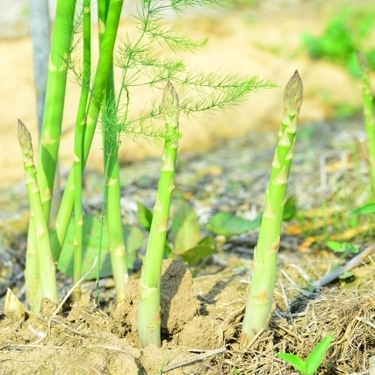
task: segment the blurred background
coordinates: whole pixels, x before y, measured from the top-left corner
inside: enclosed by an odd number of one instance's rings
[[[210,38],[207,47],[197,54],[183,53],[182,57],[189,67],[199,71],[255,75],[278,84],[278,88],[254,93],[243,103],[232,109],[181,120],[182,139],[181,152],[194,152],[216,147],[229,137],[241,137],[252,132],[276,131],[281,121],[283,89],[294,71],[298,70],[303,81],[305,94],[300,119],[301,125],[311,122],[321,122],[358,115],[361,111],[361,85],[355,55],[356,49],[360,49],[368,55],[371,67],[375,67],[374,21],[375,3],[371,1],[332,0],[328,2],[315,0],[228,0],[228,7],[216,10],[193,9],[180,16],[166,15],[170,23],[182,31],[198,38]],[[38,136],[36,97],[32,43],[30,33],[30,9],[28,0],[0,1],[0,93],[2,100],[0,108],[0,168],[2,172],[0,187],[5,188],[13,186],[23,178],[21,155],[17,141],[17,118],[21,119],[31,131],[36,149]],[[62,168],[70,168],[73,151],[74,124],[80,88],[71,76],[69,84],[60,155]],[[141,142],[135,143],[123,138],[120,154],[123,162],[130,162],[151,156],[159,156],[162,145],[155,146]],[[125,2],[119,37],[124,39],[127,33],[131,36],[137,32],[131,15],[136,15],[137,1]],[[99,134],[93,145],[88,167],[100,170],[102,165],[102,148]],[[154,93],[142,92],[133,106],[141,109]],[[49,1],[50,22],[53,27],[54,1]]]

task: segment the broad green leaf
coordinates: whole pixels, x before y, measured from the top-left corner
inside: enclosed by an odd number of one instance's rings
[[[345,242],[342,243],[334,241],[330,241],[326,243],[328,247],[335,252],[339,252],[352,253],[354,254],[359,252],[358,248],[355,246],[349,243]]]
[[[95,259],[99,254],[99,249],[101,248],[100,264],[96,266],[100,268],[100,278],[112,276],[112,270],[110,256],[108,250],[108,240],[107,227],[106,223],[102,221],[100,216],[88,215],[84,217],[83,232],[83,249],[82,272],[83,274],[89,271],[93,264]],[[66,238],[58,264],[58,269],[65,274],[69,276],[73,276],[74,234],[74,218],[70,222]],[[124,240],[127,252],[127,267],[130,268],[132,267],[136,258],[136,250],[142,246],[144,238],[142,231],[136,227],[128,225],[123,227]],[[96,268],[86,278],[86,280],[91,280],[96,278]]]
[[[126,253],[126,258],[127,268],[130,269],[134,267],[134,264],[137,258],[137,252],[142,246],[144,242],[144,234],[138,227],[127,224],[123,225],[123,231]]]
[[[261,221],[261,215],[258,215],[254,220],[250,220],[244,219],[238,216],[233,215],[229,213],[219,213],[210,218],[210,219],[206,225],[207,230],[211,231],[211,232],[229,237],[247,232],[253,229],[260,227]]]
[[[286,200],[283,213],[283,221],[289,221],[293,219],[296,215],[297,211],[297,199],[295,196],[291,196]]]
[[[284,360],[291,365],[303,375],[309,375],[306,368],[306,362],[305,362],[298,356],[293,354],[287,353],[278,353],[275,355],[279,358]]]
[[[163,259],[169,259],[167,258],[174,259],[172,255],[173,253],[172,254],[172,249],[168,241],[166,241],[165,244],[164,248]]]
[[[309,375],[313,375],[321,364],[325,356],[328,349],[333,338],[333,335],[329,335],[317,344],[316,346],[309,355],[307,359],[306,364],[307,374]]]
[[[350,215],[363,215],[375,213],[375,203],[368,203],[370,204],[366,204],[350,212]]]
[[[174,253],[181,254],[195,246],[202,238],[198,217],[193,209],[191,204],[185,201],[179,208],[176,212],[174,216],[172,221],[171,228],[168,235],[169,240],[174,244]]]
[[[340,252],[342,251],[342,247],[340,242],[333,241],[329,241],[328,243],[327,241],[327,246],[332,250],[335,252]]]
[[[137,206],[137,217],[138,221],[146,230],[150,230],[153,216],[152,211],[147,208],[140,202],[136,202]]]
[[[206,237],[201,240],[197,245],[181,254],[182,259],[190,265],[198,263],[200,260],[217,252],[217,248],[213,237]]]
[[[343,274],[339,275],[339,279],[344,280],[351,278],[354,276],[353,272],[349,271],[344,272]]]

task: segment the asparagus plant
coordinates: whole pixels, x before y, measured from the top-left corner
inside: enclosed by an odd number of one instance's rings
[[[284,110],[281,127],[278,136],[278,141],[272,165],[272,169],[268,187],[266,193],[266,201],[258,240],[254,255],[253,271],[241,336],[241,345],[246,347],[263,330],[267,328],[269,323],[273,297],[277,263],[277,258],[280,240],[281,227],[287,188],[289,173],[293,156],[298,117],[302,101],[303,91],[302,82],[296,70],[286,87],[284,95]]]
[[[177,93],[172,85],[169,81],[164,90],[162,102],[166,127],[165,146],[163,155],[161,172],[155,205],[153,211],[153,218],[150,230],[149,240],[143,265],[140,282],[138,313],[138,334],[140,342],[143,347],[153,344],[160,347],[161,343],[160,326],[161,326],[160,305],[160,285],[162,261],[165,246],[172,195],[174,188],[174,179],[177,157],[178,141],[180,137],[179,126],[179,103]]]
[[[28,245],[27,259],[28,265],[26,276],[27,289],[33,311],[38,312],[40,308],[40,304],[41,298],[47,298],[53,302],[58,303],[56,280],[56,266],[52,257],[50,245],[48,228],[36,175],[36,169],[34,164],[33,155],[34,155],[31,136],[25,125],[19,119],[18,124],[18,138],[21,149],[26,179],[26,183],[30,208],[31,221],[35,231],[34,236],[31,236]]]
[[[85,166],[90,150],[104,97],[104,94],[107,86],[108,78],[112,70],[113,54],[121,13],[123,0],[111,0],[108,7],[108,12],[105,25],[100,21],[100,26],[102,35],[101,46],[101,51],[98,62],[89,100],[84,123],[84,136],[82,156],[83,167]],[[74,196],[76,189],[74,183],[74,169],[72,169],[68,178],[55,224],[51,232],[51,243],[55,259],[59,259],[68,228],[74,204]]]
[[[43,251],[52,252],[52,258],[55,263],[59,261],[69,225],[74,211],[75,234],[74,239],[74,277],[77,287],[74,293],[75,300],[80,298],[79,282],[81,275],[81,267],[84,235],[83,230],[84,217],[82,207],[82,177],[101,112],[105,174],[103,216],[107,223],[110,253],[117,293],[117,302],[124,302],[127,276],[126,251],[123,238],[120,205],[120,185],[118,151],[120,136],[127,135],[135,139],[141,137],[148,140],[165,139],[170,148],[176,140],[164,126],[160,129],[154,126],[158,118],[162,117],[163,111],[152,102],[151,107],[140,113],[139,117],[132,118],[134,111],[130,110],[134,93],[140,86],[146,86],[154,91],[160,90],[168,80],[178,84],[185,93],[178,107],[174,91],[169,83],[164,96],[165,114],[170,122],[179,111],[186,114],[219,108],[229,107],[243,99],[249,93],[259,89],[275,87],[270,82],[260,80],[256,77],[241,77],[237,75],[222,76],[218,74],[198,74],[188,71],[183,61],[170,56],[180,51],[197,51],[206,44],[206,40],[196,41],[169,28],[161,22],[166,10],[182,11],[189,6],[218,6],[221,0],[199,0],[177,1],[167,4],[162,0],[142,1],[136,19],[139,34],[133,41],[128,36],[118,49],[118,53],[114,56],[114,52],[123,0],[99,0],[99,57],[92,78],[90,32],[90,0],[84,0],[78,9],[75,0],[58,0],[50,57],[46,98],[38,165],[37,182],[43,214],[30,221],[29,230],[26,268],[28,301],[37,311],[43,291],[39,282],[40,264],[32,259],[38,255],[40,238],[34,236],[34,226],[48,225],[50,218],[51,199],[56,170],[67,74],[69,69],[82,87],[76,122],[73,166],[68,177],[55,222],[48,235],[41,238],[46,242]],[[155,278],[151,260],[143,279],[147,288]],[[114,61],[121,72],[119,91],[115,92],[113,73]],[[81,44],[72,40],[83,41],[81,52],[83,62],[75,60],[75,48]],[[160,246],[162,234],[151,236],[149,247]],[[74,16],[81,13],[82,17],[77,19],[84,25],[81,29],[75,27]],[[161,257],[155,266],[156,274],[160,274]],[[74,32],[82,32],[78,38],[73,38]],[[52,288],[56,284],[46,283]]]
[[[89,97],[89,92],[91,73],[91,19],[90,0],[84,0],[82,16],[83,20],[83,39],[83,67],[81,93],[77,114],[75,129],[74,152],[74,161],[73,163],[75,192],[74,199],[74,221],[75,225],[74,236],[74,275],[73,279],[75,287],[72,296],[75,301],[79,300],[81,295],[81,285],[78,281],[80,280],[82,273],[83,233],[83,224],[84,220],[82,203],[83,199],[82,192],[83,166],[84,168],[83,153],[84,132],[86,120],[86,110]]]
[[[48,73],[46,92],[46,98],[44,106],[43,123],[40,138],[40,145],[38,163],[37,184],[45,221],[47,226],[49,221],[50,209],[56,170],[63,111],[68,67],[72,41],[74,17],[75,0],[68,0],[64,1],[58,1],[56,9],[56,16],[49,60]],[[36,229],[34,225],[42,226],[42,222],[37,222],[43,218],[39,215],[37,220],[35,217],[29,224],[26,263],[27,293],[28,299],[33,311],[38,311],[40,304],[40,299],[44,293],[41,294],[39,288],[50,288],[50,295],[53,296],[55,292],[54,289],[56,282],[43,285],[43,278],[37,275],[46,272],[37,268],[37,263],[33,261],[36,250],[37,242],[35,238]],[[51,249],[50,244],[47,249]]]
[[[361,52],[358,52],[357,54],[359,65],[361,72],[363,84],[363,113],[366,131],[368,139],[368,147],[369,169],[370,174],[372,195],[375,196],[375,119],[374,117],[375,113],[370,81],[369,66],[367,56]]]
[[[69,62],[71,52],[74,24],[74,12],[76,0],[57,1],[56,15],[49,59],[48,73],[45,105],[38,163],[38,182],[45,214],[48,222],[49,218],[52,192],[54,183],[62,124],[65,94]]]

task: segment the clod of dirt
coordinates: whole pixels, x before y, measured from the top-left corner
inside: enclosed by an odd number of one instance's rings
[[[197,313],[199,308],[199,303],[194,290],[193,279],[189,270],[182,260],[178,259],[174,260],[166,260],[163,262],[161,283],[161,329],[162,339],[168,341],[175,335],[182,330],[186,323],[192,320]],[[137,318],[139,279],[130,278],[127,285],[127,303],[115,306],[111,314],[113,318],[117,323],[116,333],[121,337],[130,335],[133,341],[137,342]]]
[[[219,331],[220,327],[219,323],[217,319],[210,318],[209,316],[196,316],[191,321],[187,323],[182,331],[178,336],[177,341],[178,345],[184,346],[190,348],[198,348],[202,350],[215,349],[219,348]]]
[[[163,262],[161,285],[161,325],[162,335],[167,336],[172,336],[181,331],[186,324],[191,321],[198,311],[199,307],[199,303],[194,290],[193,279],[189,270],[186,265],[180,258],[176,260],[167,260]]]

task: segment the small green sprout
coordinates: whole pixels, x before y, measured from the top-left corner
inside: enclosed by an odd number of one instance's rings
[[[359,251],[359,249],[355,246],[349,243],[345,242],[343,242],[329,241],[328,243],[327,241],[327,246],[336,253],[340,253],[344,256],[350,254],[357,254]]]
[[[298,356],[293,354],[287,353],[278,353],[275,355],[279,358],[284,360],[291,365],[303,375],[313,375],[321,364],[326,353],[333,338],[333,335],[329,335],[317,344],[311,352],[308,357],[306,361],[304,361]]]
[[[350,212],[350,215],[369,215],[374,213],[375,211],[375,203],[368,203],[355,209]]]

